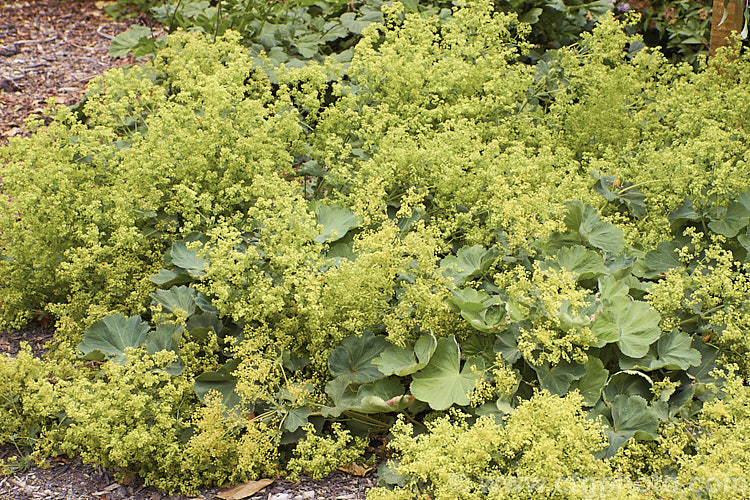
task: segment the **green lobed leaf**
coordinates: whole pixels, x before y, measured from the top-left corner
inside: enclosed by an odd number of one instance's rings
[[[356,403],[356,399],[357,393],[351,387],[349,378],[345,375],[340,375],[327,383],[325,387],[326,392],[333,402],[333,407],[324,406],[321,410],[324,417],[328,418],[332,417],[336,418],[340,416],[342,412],[352,408]]]
[[[690,409],[696,393],[696,385],[691,377],[685,374],[680,374],[677,379],[682,384],[669,396],[668,403],[668,419],[674,418],[676,415],[685,413],[687,418],[694,417]]]
[[[391,485],[404,486],[408,483],[409,477],[398,473],[400,460],[390,459],[379,465],[377,472],[379,481],[385,484]]]
[[[636,370],[623,370],[612,375],[603,388],[604,401],[611,402],[618,396],[625,395],[627,396],[636,395],[647,399],[651,399],[651,388],[653,385],[653,381],[648,375]]]
[[[698,366],[702,360],[700,352],[691,347],[692,339],[690,335],[676,329],[660,338],[657,343],[650,348],[648,353],[643,358],[635,359],[624,357],[620,360],[620,369],[639,369],[650,371],[663,368],[669,370],[686,370],[691,366]]]
[[[637,219],[643,218],[646,214],[645,197],[644,193],[631,183],[622,181],[611,175],[599,175],[598,171],[594,176],[597,180],[593,187],[594,191],[603,196],[606,200],[626,207],[630,214]]]
[[[750,219],[750,207],[746,207],[742,202],[732,202],[726,207],[717,207],[715,216],[712,216],[708,226],[711,230],[726,237],[731,238],[736,237],[740,230],[748,226]]]
[[[152,282],[161,287],[169,287],[182,284],[191,283],[195,279],[183,269],[175,269],[173,270],[161,269],[158,274],[153,276],[150,278]]]
[[[494,351],[501,354],[506,363],[511,365],[517,361],[521,356],[521,354],[517,344],[517,340],[520,334],[517,324],[512,324],[508,331],[497,334],[494,346]]]
[[[633,301],[624,298],[619,300],[613,300],[607,306],[596,318],[591,326],[591,330],[599,340],[599,348],[609,343],[616,342],[624,355],[635,358],[640,358],[648,354],[649,346],[658,340],[661,335],[659,325],[660,317],[658,312],[651,308],[647,302]]]
[[[218,308],[214,307],[209,298],[202,292],[198,292],[195,298],[195,303],[198,308],[207,313],[218,313]]]
[[[96,321],[84,332],[83,341],[77,346],[78,350],[84,353],[84,359],[104,360],[109,356],[114,356],[115,361],[122,362],[125,349],[129,347],[136,348],[140,347],[144,342],[150,329],[149,323],[144,322],[138,315],[128,318],[121,314],[115,313]]]
[[[639,264],[637,272],[640,277],[650,279],[657,278],[672,269],[683,266],[679,258],[679,252],[688,242],[687,238],[681,237],[672,241],[664,242],[660,242],[655,250],[647,252],[644,258],[639,260]]]
[[[632,276],[630,273],[637,261],[637,256],[633,255],[634,251],[631,249],[624,250],[629,254],[610,255],[604,260],[604,264],[610,274],[615,278],[619,279]]]
[[[169,252],[173,265],[186,271],[191,276],[195,278],[199,278],[205,275],[206,267],[210,262],[208,259],[199,258],[196,250],[189,250],[185,241],[178,241],[173,244]]]
[[[427,403],[435,410],[443,410],[455,404],[464,406],[469,404],[468,393],[474,389],[476,381],[480,375],[472,371],[472,364],[480,371],[484,369],[484,361],[480,358],[476,358],[466,361],[461,370],[460,353],[459,347],[454,336],[438,339],[437,347],[427,366],[422,370],[414,374],[410,388],[413,395],[418,399]]]
[[[293,432],[302,427],[308,423],[308,419],[313,413],[309,407],[303,406],[304,407],[290,408],[283,419],[283,428],[289,432]]]
[[[584,327],[587,327],[591,322],[590,314],[594,312],[598,306],[593,300],[589,306],[580,311],[575,308],[572,308],[567,300],[564,300],[555,314],[559,321],[560,329],[566,332],[573,330],[579,330]],[[590,299],[594,299],[592,295]]]
[[[344,237],[348,231],[359,226],[362,220],[347,208],[340,206],[331,206],[317,202],[312,204],[312,208],[316,215],[317,223],[323,227],[322,231],[314,240],[319,243],[332,242],[336,241]]]
[[[572,381],[568,391],[578,390],[583,397],[583,404],[586,406],[593,406],[599,401],[604,386],[609,376],[609,372],[604,367],[603,363],[599,358],[589,355],[585,368],[585,372],[583,376],[577,380]]]
[[[447,302],[455,312],[464,311],[478,313],[486,309],[485,303],[491,298],[487,292],[470,288],[466,288],[464,289],[457,289],[453,290],[451,296],[446,299]]]
[[[584,204],[579,201],[567,202],[568,213],[565,218],[565,223],[568,228],[578,233],[582,240],[592,246],[613,254],[619,253],[623,250],[625,243],[622,231],[611,223],[601,220],[599,213],[592,207]]]
[[[205,403],[205,396],[211,391],[216,391],[222,396],[222,403],[227,410],[231,410],[241,403],[241,398],[235,391],[236,384],[238,379],[233,374],[240,362],[238,359],[231,359],[224,364],[219,370],[211,372],[204,372],[195,378],[194,386],[194,390],[201,402]]]
[[[286,369],[291,372],[299,371],[310,363],[310,358],[305,355],[300,356],[293,354],[290,350],[286,349],[281,353],[281,358],[282,366]]]
[[[488,364],[494,363],[496,356],[494,348],[496,337],[495,335],[477,332],[472,332],[465,338],[461,344],[462,353],[465,358],[475,357],[479,356],[483,357]]]
[[[626,280],[618,280],[611,276],[603,276],[599,278],[598,283],[599,293],[601,301],[605,303],[610,303],[623,300],[629,300],[628,296],[630,288]]]
[[[485,302],[485,307],[482,311],[474,312],[461,310],[461,316],[468,321],[471,326],[482,332],[490,332],[499,329],[507,324],[507,313],[505,307],[505,302],[499,297],[492,297],[489,302]]]
[[[539,366],[531,365],[538,377],[541,390],[546,390],[555,395],[563,395],[567,393],[572,382],[581,378],[586,374],[586,366],[582,364],[574,363],[563,360],[550,368],[549,362]]]
[[[721,351],[717,348],[707,343],[701,337],[697,336],[693,338],[692,347],[701,353],[701,360],[699,365],[690,367],[687,371],[688,376],[692,377],[698,397],[705,398],[711,392],[710,389],[712,385],[719,387],[723,384],[723,380],[714,376],[713,373],[718,366],[718,361],[720,357]]]
[[[187,319],[186,323],[186,327],[188,331],[200,328],[204,328],[212,330],[218,336],[224,328],[224,325],[216,313],[205,312],[200,314],[194,314]]]
[[[614,456],[619,448],[626,442],[634,436],[646,439],[656,439],[657,430],[659,425],[659,419],[657,414],[652,408],[648,407],[647,401],[642,397],[635,395],[626,396],[621,394],[615,398],[611,405],[612,425],[605,428],[605,433],[609,440],[609,446],[605,452],[607,458]]]
[[[330,246],[329,250],[326,254],[327,257],[335,259],[337,263],[341,262],[343,260],[347,260],[354,261],[357,257],[353,250],[353,242],[349,241],[339,241],[334,244]]]
[[[602,256],[597,252],[586,248],[580,245],[561,248],[557,253],[554,260],[548,259],[542,263],[542,269],[549,268],[553,268],[559,270],[563,269],[576,275],[576,281],[591,279],[603,275],[609,274],[609,270],[604,264]]]
[[[674,210],[669,213],[668,217],[672,230],[676,232],[683,228],[686,224],[702,220],[704,215],[696,210],[693,203],[693,200],[687,199],[684,203]]]
[[[420,337],[415,344],[414,348],[406,347],[391,346],[387,348],[378,356],[373,359],[372,364],[377,367],[379,371],[385,375],[396,375],[401,377],[409,375],[418,371],[425,367],[429,361],[437,346],[437,341],[431,332]]]
[[[373,361],[376,357],[380,356],[389,345],[383,337],[375,336],[369,332],[359,335],[354,335],[346,338],[331,353],[328,360],[330,372],[335,376],[344,376],[351,383],[363,383],[380,379],[384,376]]]
[[[361,413],[378,413],[401,412],[413,406],[416,402],[415,396],[405,393],[403,384],[395,377],[389,377],[389,378],[377,380],[377,381],[360,386],[356,396],[357,406],[353,409]]]
[[[149,354],[154,354],[161,351],[170,351],[179,355],[178,345],[182,337],[182,332],[185,328],[180,325],[164,323],[157,325],[156,329],[148,333],[143,344]],[[184,371],[184,365],[180,359],[164,367],[164,371],[172,375],[178,375]]]
[[[441,273],[447,278],[453,281],[454,285],[461,285],[470,279],[478,276],[486,272],[499,255],[500,251],[495,247],[486,249],[480,245],[475,245],[471,247],[461,247],[455,256],[450,255],[442,259],[439,268]]]
[[[178,309],[184,312],[188,317],[192,315],[196,312],[196,301],[197,293],[195,289],[185,286],[174,286],[168,290],[159,290],[149,295],[153,298],[154,304],[160,305],[162,313],[167,314],[174,314]]]
[[[131,52],[138,48],[142,41],[149,38],[152,34],[152,30],[146,27],[133,24],[129,30],[114,37],[110,45],[109,56],[115,58],[119,58],[127,56]]]
[[[464,289],[456,289],[452,291],[452,295],[445,300],[454,311],[460,312],[461,316],[475,328],[483,332],[493,331],[507,323],[507,312],[505,306],[505,302],[498,296],[491,296],[483,290],[476,290],[469,288]]]

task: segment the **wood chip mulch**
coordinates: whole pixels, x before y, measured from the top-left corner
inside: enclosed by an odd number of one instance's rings
[[[88,81],[116,65],[134,62],[128,59],[116,60],[108,56],[110,40],[116,35],[126,30],[140,19],[116,20],[106,17],[103,8],[114,3],[110,1],[50,0],[26,1],[0,0],[0,144],[6,143],[9,137],[25,135],[24,120],[30,114],[40,114],[47,105],[46,100],[51,99],[58,104],[71,105],[78,101],[85,91]]]

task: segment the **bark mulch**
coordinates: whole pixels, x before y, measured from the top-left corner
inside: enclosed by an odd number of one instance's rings
[[[46,100],[51,99],[58,104],[71,105],[78,101],[83,94],[89,80],[115,66],[134,62],[128,59],[116,60],[108,56],[110,41],[115,35],[127,30],[137,19],[115,21],[105,16],[103,8],[112,2],[42,0],[28,1],[0,0],[0,145],[15,135],[26,135],[24,121],[31,114],[40,114],[47,107]]]

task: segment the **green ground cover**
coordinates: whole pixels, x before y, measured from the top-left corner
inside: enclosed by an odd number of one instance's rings
[[[529,64],[529,26],[479,1],[446,17],[408,14],[399,5],[383,7],[384,22],[367,28],[346,67],[331,59],[273,72],[242,46],[238,34],[172,33],[152,61],[94,79],[82,104],[57,110],[50,126],[0,149],[3,170],[0,203],[0,318],[4,327],[21,327],[42,311],[56,318],[55,342],[44,361],[25,353],[0,360],[0,442],[14,444],[36,459],[63,453],[142,475],[148,483],[170,491],[192,492],[203,486],[283,474],[322,477],[341,464],[372,459],[366,443],[388,441],[391,458],[380,467],[383,487],[369,493],[372,498],[589,498],[593,488],[617,498],[747,497],[750,312],[749,57],[734,48],[707,65],[673,64],[609,15],[578,41]]]

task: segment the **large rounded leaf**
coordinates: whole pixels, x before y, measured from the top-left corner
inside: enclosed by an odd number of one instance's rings
[[[174,286],[168,290],[158,290],[151,294],[155,304],[160,305],[163,313],[168,314],[174,314],[178,309],[186,313],[187,318],[196,312],[196,303],[197,291],[191,287],[183,286]]]
[[[700,366],[701,358],[700,352],[691,347],[692,339],[688,334],[676,329],[659,339],[655,346],[651,346],[647,355],[639,359],[635,359],[624,357],[620,359],[620,369],[640,369],[648,371],[664,368],[668,370],[686,370],[691,366]]]
[[[416,401],[414,396],[405,394],[404,388],[400,381],[395,377],[391,377],[360,386],[356,399],[358,406],[353,410],[363,413],[384,413],[402,411],[413,405]]]
[[[198,257],[197,251],[189,249],[185,241],[178,241],[173,244],[170,251],[172,262],[176,267],[183,269],[191,276],[198,278],[204,276],[206,271],[206,267],[209,263],[209,260]]]
[[[329,407],[325,406],[321,408],[322,415],[327,418],[334,417],[339,417],[343,411],[349,410],[358,403],[356,401],[357,392],[351,388],[349,380],[346,375],[340,375],[327,383],[325,387],[326,392],[333,402],[333,407]]]
[[[149,354],[154,354],[161,351],[170,351],[179,354],[178,345],[184,329],[181,325],[177,325],[168,323],[162,323],[157,326],[155,330],[149,332],[145,339],[144,344]],[[180,359],[164,367],[164,371],[172,375],[178,375],[184,371],[184,365]]]
[[[493,349],[497,353],[501,354],[505,362],[511,365],[517,361],[521,357],[521,353],[518,347],[517,341],[520,335],[520,331],[519,324],[515,323],[510,326],[508,331],[500,333],[497,335]]]
[[[573,245],[575,246],[561,248],[553,259],[548,259],[541,264],[542,269],[551,268],[558,270],[564,269],[576,276],[577,281],[585,280],[608,274],[609,270],[604,264],[603,258],[598,252],[588,249],[580,245]]]
[[[332,242],[343,238],[349,230],[358,227],[360,223],[360,218],[358,217],[346,207],[336,206],[331,206],[320,203],[314,203],[312,207],[316,215],[317,223],[323,227],[322,231],[314,240],[319,243]]]
[[[421,336],[417,341],[414,348],[406,347],[391,346],[387,348],[377,357],[373,359],[373,365],[377,366],[380,372],[386,375],[396,375],[402,377],[417,372],[426,366],[437,346],[437,341],[432,333]]]
[[[731,238],[736,237],[740,230],[746,228],[750,219],[750,211],[743,203],[737,202],[732,202],[728,207],[717,207],[715,215],[711,217],[711,222],[708,223],[708,227],[713,231],[726,237]]]
[[[623,250],[625,244],[622,231],[611,223],[601,220],[598,212],[592,207],[584,204],[579,201],[574,201],[566,204],[569,212],[565,218],[565,223],[568,228],[578,233],[581,239],[589,245],[602,250],[608,253],[616,254]]]
[[[613,456],[621,446],[633,436],[649,439],[655,439],[659,421],[657,414],[652,408],[648,407],[646,400],[638,396],[633,395],[629,396],[622,395],[616,397],[611,406],[612,426],[605,428],[605,433],[609,439],[609,446],[605,453],[607,458]]]
[[[373,359],[380,355],[389,345],[384,338],[368,332],[360,336],[355,335],[344,339],[341,343],[329,356],[329,369],[334,376],[345,376],[349,383],[363,383],[372,381],[385,377],[373,363]]]
[[[478,313],[486,309],[485,303],[490,300],[490,296],[484,291],[468,288],[464,289],[455,289],[450,297],[446,298],[446,301],[451,308],[456,312],[473,312]]]
[[[460,313],[462,317],[468,321],[474,328],[484,332],[488,332],[496,329],[505,324],[507,320],[507,313],[504,301],[498,296],[491,296],[484,291],[469,288],[453,290],[452,295],[445,300],[453,310]]]
[[[539,366],[530,365],[536,373],[540,383],[540,388],[548,391],[555,395],[563,395],[568,392],[571,382],[579,379],[585,375],[586,371],[585,365],[563,361],[555,365],[550,367],[549,362]]]
[[[634,273],[642,278],[651,279],[657,278],[672,269],[680,267],[684,265],[679,258],[679,251],[691,241],[685,237],[680,237],[672,241],[660,242],[655,250],[648,251],[645,256],[639,260]]]
[[[213,372],[205,372],[195,378],[194,389],[201,402],[205,402],[205,396],[211,391],[216,391],[221,395],[223,404],[227,409],[231,409],[235,407],[241,402],[241,398],[235,391],[237,379],[233,374],[239,364],[239,360],[235,359],[231,359],[217,371]]]
[[[475,245],[471,247],[463,247],[459,249],[456,256],[450,255],[444,258],[440,264],[440,272],[447,278],[453,281],[455,285],[460,285],[473,278],[487,271],[500,253],[496,247],[486,249],[480,245]]]
[[[660,315],[646,303],[623,298],[611,301],[603,312],[599,314],[591,327],[592,331],[599,340],[599,348],[609,343],[616,342],[622,353],[633,358],[642,358],[648,353],[650,345],[657,341],[661,334],[659,323]]]
[[[186,271],[180,268],[176,268],[173,270],[162,269],[158,273],[150,278],[153,283],[163,288],[192,282],[195,279]]]
[[[450,337],[439,339],[437,347],[427,366],[422,370],[414,374],[410,388],[413,395],[418,399],[427,402],[434,410],[443,410],[455,404],[464,406],[469,404],[468,394],[475,386],[476,380],[481,376],[472,370],[472,366],[481,371],[485,368],[482,358],[474,358],[465,362],[463,369],[461,367],[459,347],[454,336]]]
[[[599,358],[589,356],[588,360],[585,366],[585,374],[579,379],[574,381],[570,384],[569,391],[578,390],[583,397],[583,403],[587,406],[594,406],[600,399],[601,393],[609,375],[602,362]]]
[[[597,171],[593,175],[597,181],[593,187],[594,191],[600,194],[610,202],[626,207],[632,216],[638,219],[643,218],[647,212],[645,202],[646,196],[633,183],[622,181],[614,176],[608,175],[600,175]]]
[[[149,324],[145,322],[138,316],[127,318],[121,314],[117,313],[105,317],[95,322],[85,331],[83,341],[78,345],[78,349],[84,353],[86,359],[104,360],[108,356],[114,356],[116,360],[122,360],[124,356],[124,350],[129,347],[136,348],[142,345],[150,329]]]
[[[617,397],[623,395],[629,396],[632,395],[637,395],[649,400],[652,395],[651,388],[653,385],[653,380],[647,375],[641,372],[634,370],[628,370],[616,373],[612,375],[604,388],[603,393],[605,401],[612,402]]]

